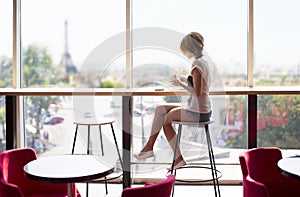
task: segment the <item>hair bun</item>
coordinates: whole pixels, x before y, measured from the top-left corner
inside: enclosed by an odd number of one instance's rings
[[[191,32],[190,34],[192,38],[199,42],[202,46],[203,48],[204,44],[204,39],[202,35],[200,33],[196,32]]]
[[[196,32],[191,32],[183,38],[180,45],[180,49],[184,52],[184,51],[191,52],[196,59],[203,56],[202,52],[203,50],[204,44],[204,40],[201,34],[200,34]]]

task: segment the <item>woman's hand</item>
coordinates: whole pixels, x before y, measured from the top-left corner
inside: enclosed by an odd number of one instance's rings
[[[180,81],[183,82],[187,83],[187,78],[184,76],[180,76]]]
[[[182,78],[176,75],[173,75],[170,81],[172,84],[172,85],[177,86],[181,86],[182,84],[181,79]]]

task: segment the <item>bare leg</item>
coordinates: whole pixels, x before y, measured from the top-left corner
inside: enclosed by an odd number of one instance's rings
[[[175,148],[176,148],[175,162],[174,164],[175,166],[180,163],[185,166],[185,162],[182,156],[179,146],[176,147],[176,133],[172,125],[172,122],[176,120],[187,121],[195,121],[186,111],[181,108],[175,108],[171,110],[170,110],[166,116],[166,119],[164,125],[163,124],[164,133],[173,151],[175,151]]]
[[[165,118],[168,112],[173,109],[176,108],[178,108],[178,106],[173,105],[162,105],[156,107],[154,118],[152,124],[152,126],[150,136],[146,144],[142,150],[140,151],[143,152],[152,151],[153,149],[154,144],[159,134],[159,133],[163,126],[165,121]]]

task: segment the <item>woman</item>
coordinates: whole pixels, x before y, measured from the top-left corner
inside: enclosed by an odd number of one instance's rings
[[[211,115],[211,102],[209,96],[209,89],[210,81],[208,63],[203,58],[203,51],[204,41],[203,36],[196,32],[192,32],[184,37],[180,45],[180,49],[185,56],[190,59],[194,59],[189,77],[178,77],[174,76],[172,80],[172,84],[183,88],[190,93],[190,99],[187,107],[176,106],[172,105],[161,105],[156,108],[151,130],[151,135],[146,144],[143,148],[140,153],[133,155],[138,159],[145,159],[154,156],[153,147],[162,127],[169,143],[173,150],[175,150],[176,134],[172,125],[172,121],[206,121],[210,119]],[[176,147],[177,149],[175,157],[174,169],[184,166],[186,163],[178,147]]]

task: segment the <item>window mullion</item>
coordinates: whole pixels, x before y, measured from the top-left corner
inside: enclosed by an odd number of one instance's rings
[[[20,15],[20,0],[14,0],[13,3],[13,88],[20,88],[21,86],[21,44],[20,27],[21,25],[20,20],[21,22]]]
[[[247,53],[248,60],[247,65],[248,63],[248,74],[247,72],[248,80],[248,87],[253,87],[254,85],[253,79],[254,61],[254,25],[253,27],[254,15],[253,4],[254,0],[248,0],[248,38],[247,43],[248,41],[248,48]]]
[[[18,89],[22,88],[21,87],[21,0],[13,0],[13,88]],[[14,124],[16,125],[11,127],[16,131],[12,131],[14,142],[13,141],[14,147],[24,147],[24,133],[20,131],[24,131],[23,106],[23,96],[14,96],[17,98],[14,98],[15,104],[15,112],[12,114],[16,117],[12,119],[16,121],[14,121],[8,124]]]
[[[131,80],[132,82],[131,76],[132,78],[131,71],[132,60],[131,39],[131,0],[126,0],[126,88],[131,88],[132,85]]]

